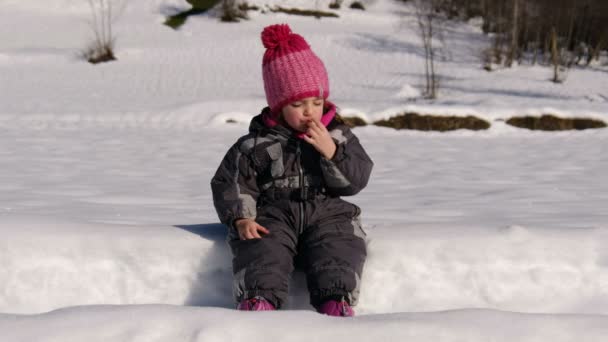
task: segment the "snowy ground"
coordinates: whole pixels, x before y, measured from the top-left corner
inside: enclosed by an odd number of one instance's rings
[[[318,20],[280,15],[252,14],[252,20],[238,24],[222,24],[206,16],[192,17],[179,32],[160,25],[177,1],[131,1],[116,27],[118,33],[117,62],[92,67],[75,57],[86,41],[87,6],[85,1],[53,0],[42,5],[33,0],[5,0],[0,35],[0,229],[0,341],[182,341],[275,340],[304,341],[332,339],[422,341],[603,341],[608,333],[608,236],[607,129],[557,133],[529,132],[495,121],[516,114],[549,112],[566,116],[593,116],[608,121],[608,70],[598,65],[592,70],[572,70],[565,85],[552,85],[548,68],[523,66],[490,74],[482,70],[475,51],[486,40],[474,26],[450,26],[452,60],[441,63],[445,84],[439,101],[407,100],[420,87],[423,63],[411,16],[395,17],[393,1],[370,1],[367,12],[343,10],[341,19]],[[258,35],[265,24],[288,21],[294,30],[303,33],[329,68],[333,100],[346,112],[375,120],[408,108],[430,113],[479,115],[492,121],[492,129],[482,132],[422,133],[369,126],[354,129],[376,164],[368,189],[350,199],[362,207],[369,249],[357,319],[340,320],[318,315],[310,310],[302,274],[294,274],[288,312],[260,314],[232,311],[230,256],[212,206],[209,181],[228,146],[246,130],[248,121],[264,104],[260,67],[263,50]]]

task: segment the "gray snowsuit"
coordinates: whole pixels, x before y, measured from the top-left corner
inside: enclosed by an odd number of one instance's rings
[[[295,263],[306,272],[311,304],[316,307],[329,298],[343,297],[353,306],[357,302],[362,271],[366,256],[365,234],[360,225],[360,208],[343,200],[339,196],[354,195],[367,185],[373,163],[349,128],[335,117],[327,127],[338,148],[332,160],[326,160],[309,144],[295,135],[292,130],[280,125],[270,128],[265,125],[262,119],[264,112],[252,119],[248,134],[242,137],[229,149],[211,182],[214,204],[221,222],[229,227],[228,242],[233,253],[234,293],[236,302],[256,296],[263,296],[279,309],[288,298],[288,282]],[[239,218],[251,218],[271,232],[260,239],[240,240],[233,222]]]

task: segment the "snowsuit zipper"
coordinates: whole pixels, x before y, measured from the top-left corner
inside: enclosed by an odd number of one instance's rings
[[[303,170],[301,162],[301,145],[300,141],[297,141],[296,150],[296,158],[297,156],[296,162],[298,169],[299,176],[300,194],[299,206],[300,214],[300,218],[299,223],[296,228],[296,236],[299,236],[303,232],[304,226],[304,198],[305,200],[304,177]]]

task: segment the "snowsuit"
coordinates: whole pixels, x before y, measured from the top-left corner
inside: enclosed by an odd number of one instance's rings
[[[353,306],[357,302],[362,271],[366,256],[365,234],[360,225],[360,208],[343,200],[339,196],[354,195],[367,185],[373,163],[349,128],[336,117],[326,126],[337,147],[334,157],[330,160],[325,159],[310,145],[295,135],[293,131],[281,125],[270,128],[263,123],[263,113],[252,119],[248,134],[242,137],[229,149],[211,182],[215,207],[221,222],[229,227],[228,242],[233,253],[234,293],[236,302],[256,296],[263,296],[279,309],[287,300],[289,277],[294,268],[294,262],[306,272],[311,304],[317,308],[325,299],[342,296]],[[260,239],[240,240],[233,221],[239,218],[251,218],[271,232]]]

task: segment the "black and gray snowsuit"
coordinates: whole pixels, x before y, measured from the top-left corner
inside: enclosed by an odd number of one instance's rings
[[[366,256],[365,234],[360,225],[360,208],[343,200],[339,196],[354,195],[367,185],[373,163],[349,128],[335,118],[327,127],[338,148],[332,160],[324,159],[312,146],[296,136],[289,128],[279,125],[270,129],[263,124],[262,113],[251,120],[250,133],[242,137],[229,149],[211,182],[215,207],[221,222],[229,227],[228,241],[233,254],[234,292],[236,301],[262,295],[279,309],[288,298],[288,282],[295,263],[305,271],[312,305],[316,307],[328,298],[343,297],[352,305],[356,305],[362,271]],[[260,239],[240,240],[233,221],[240,218],[251,218],[271,232]]]

